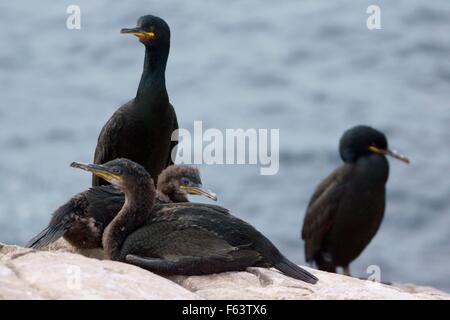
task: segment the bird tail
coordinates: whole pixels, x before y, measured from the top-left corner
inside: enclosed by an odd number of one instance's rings
[[[274,264],[275,268],[280,271],[284,274],[290,277],[307,282],[308,283],[313,284],[317,283],[318,279],[318,278],[313,275],[309,272],[300,267],[284,257],[282,257],[280,261]]]
[[[59,208],[55,211],[51,220],[48,226],[43,230],[31,239],[26,246],[28,248],[40,249],[54,242],[64,235],[65,233],[70,227],[71,222],[70,213],[73,212],[73,205],[71,201],[70,201]]]

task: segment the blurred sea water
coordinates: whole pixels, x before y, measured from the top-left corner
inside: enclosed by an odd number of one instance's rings
[[[180,126],[191,130],[195,120],[202,120],[204,128],[280,128],[280,172],[273,176],[261,176],[257,166],[228,165],[200,166],[204,184],[219,194],[219,203],[258,228],[295,262],[304,264],[303,245],[298,237],[309,198],[317,184],[340,163],[337,150],[338,141],[343,131],[356,124],[369,124],[385,132],[391,145],[409,156],[413,163],[409,167],[392,160],[385,218],[379,232],[364,252],[350,267],[354,275],[365,276],[369,265],[380,265],[382,281],[409,282],[434,286],[450,292],[450,151],[450,58],[450,2],[443,0],[428,2],[418,0],[376,1],[381,8],[382,30],[369,31],[366,27],[366,9],[373,1],[306,1],[284,0],[276,2],[246,1],[203,1],[187,2],[167,0],[122,2],[92,1],[44,1],[34,4],[22,2],[0,2],[0,149],[0,242],[23,244],[45,226],[53,209],[90,185],[90,176],[68,167],[71,161],[91,161],[100,129],[116,108],[134,96],[141,74],[144,50],[135,38],[118,34],[121,28],[134,26],[139,16],[151,13],[162,17],[171,25],[172,41],[166,77],[170,98],[177,112]],[[81,30],[66,29],[66,7],[75,3],[81,7]]]

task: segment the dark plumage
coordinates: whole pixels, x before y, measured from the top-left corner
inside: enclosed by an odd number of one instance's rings
[[[121,157],[128,158],[144,166],[153,177],[157,177],[166,166],[172,164],[171,151],[176,145],[176,141],[171,141],[171,136],[174,130],[178,129],[177,119],[173,106],[170,104],[165,82],[165,72],[170,46],[170,29],[166,22],[158,17],[148,15],[140,18],[137,23],[137,27],[132,29],[122,29],[122,33],[135,34],[145,46],[145,55],[144,66],[136,97],[119,108],[108,121],[100,132],[95,152],[94,163],[100,164]],[[94,175],[92,185],[97,186],[107,184],[104,180]]]
[[[27,246],[37,249],[41,248],[55,241],[62,236],[70,243],[74,246],[80,249],[88,249],[101,247],[102,236],[104,228],[108,225],[123,206],[125,199],[124,195],[117,187],[110,185],[105,186],[93,187],[76,195],[65,204],[55,210],[47,228],[31,239]],[[156,193],[156,203],[187,202],[187,193],[191,194],[204,195],[215,200],[215,195],[203,189],[199,170],[193,167],[172,165],[166,168],[161,174],[161,178],[158,182],[158,187]]]
[[[188,202],[186,189],[185,189],[180,186],[186,187],[193,186],[201,189],[202,183],[199,170],[197,168],[185,165],[172,165],[162,171],[158,178],[157,189],[157,197],[163,202]],[[196,194],[192,190],[190,194]]]
[[[368,126],[356,126],[345,132],[340,141],[340,154],[344,164],[335,169],[332,173],[319,184],[311,198],[305,216],[301,235],[305,242],[305,257],[308,262],[315,262],[320,270],[336,272],[336,267],[343,266],[345,274],[349,274],[349,265],[363,250],[368,244],[376,233],[383,218],[385,206],[385,185],[388,179],[389,171],[389,165],[385,155],[389,155],[408,163],[408,159],[388,149],[388,143],[384,134]]]
[[[318,278],[286,259],[271,242],[249,224],[233,216],[225,209],[217,206],[205,205],[195,203],[161,204],[154,207],[154,199],[155,191],[151,177],[142,166],[125,159],[116,159],[104,165],[86,165],[74,163],[73,166],[92,172],[103,177],[123,191],[127,199],[124,206],[104,231],[103,244],[106,256],[111,259],[130,263],[160,274],[172,274],[197,275],[244,269],[251,266],[274,267],[291,277],[315,284]]]

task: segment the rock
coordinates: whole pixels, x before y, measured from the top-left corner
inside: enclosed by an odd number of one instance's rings
[[[12,246],[1,246],[0,251],[0,299],[199,299],[199,296],[192,293],[169,280],[137,267],[114,261],[103,261],[85,257],[81,255],[65,252],[39,251]]]
[[[253,268],[248,268],[246,272],[232,272],[206,276],[174,277],[173,280],[189,290],[206,299],[231,299],[235,298],[244,299],[358,299],[450,299],[450,295],[432,288],[414,286],[408,289],[396,286],[387,285],[336,274],[324,272],[304,267],[319,278],[319,282],[314,286],[285,276],[273,269]]]
[[[137,267],[123,263],[96,259],[103,256],[100,250],[78,251],[67,244],[64,240],[60,240],[49,248],[50,251],[38,251],[19,247],[0,244],[0,299],[450,299],[450,295],[432,288],[415,286],[411,284],[401,285],[386,285],[306,268],[319,278],[319,282],[314,286],[285,276],[273,269],[248,268],[246,272],[231,272],[202,276],[174,276],[167,279]],[[89,258],[78,253],[87,254],[97,258]]]

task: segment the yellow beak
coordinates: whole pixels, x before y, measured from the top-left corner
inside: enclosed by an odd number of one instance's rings
[[[187,186],[183,186],[183,185],[179,187],[184,190],[189,194],[194,195],[202,195],[207,197],[215,201],[217,201],[217,196],[216,194],[209,191],[201,188],[199,187]]]
[[[70,166],[76,168],[91,172],[96,175],[110,182],[114,180],[120,180],[121,178],[120,176],[110,172],[109,168],[101,165],[93,164],[85,164],[76,162],[72,162]]]
[[[395,150],[386,149],[386,150],[378,148],[374,146],[371,146],[367,149],[370,151],[374,153],[376,153],[390,156],[407,164],[410,164],[410,160],[405,156],[399,153]]]
[[[125,28],[121,30],[121,33],[126,34],[132,34],[139,38],[139,39],[144,40],[151,39],[155,37],[157,35],[153,32],[149,31],[145,31],[141,29],[138,27],[134,28]]]

